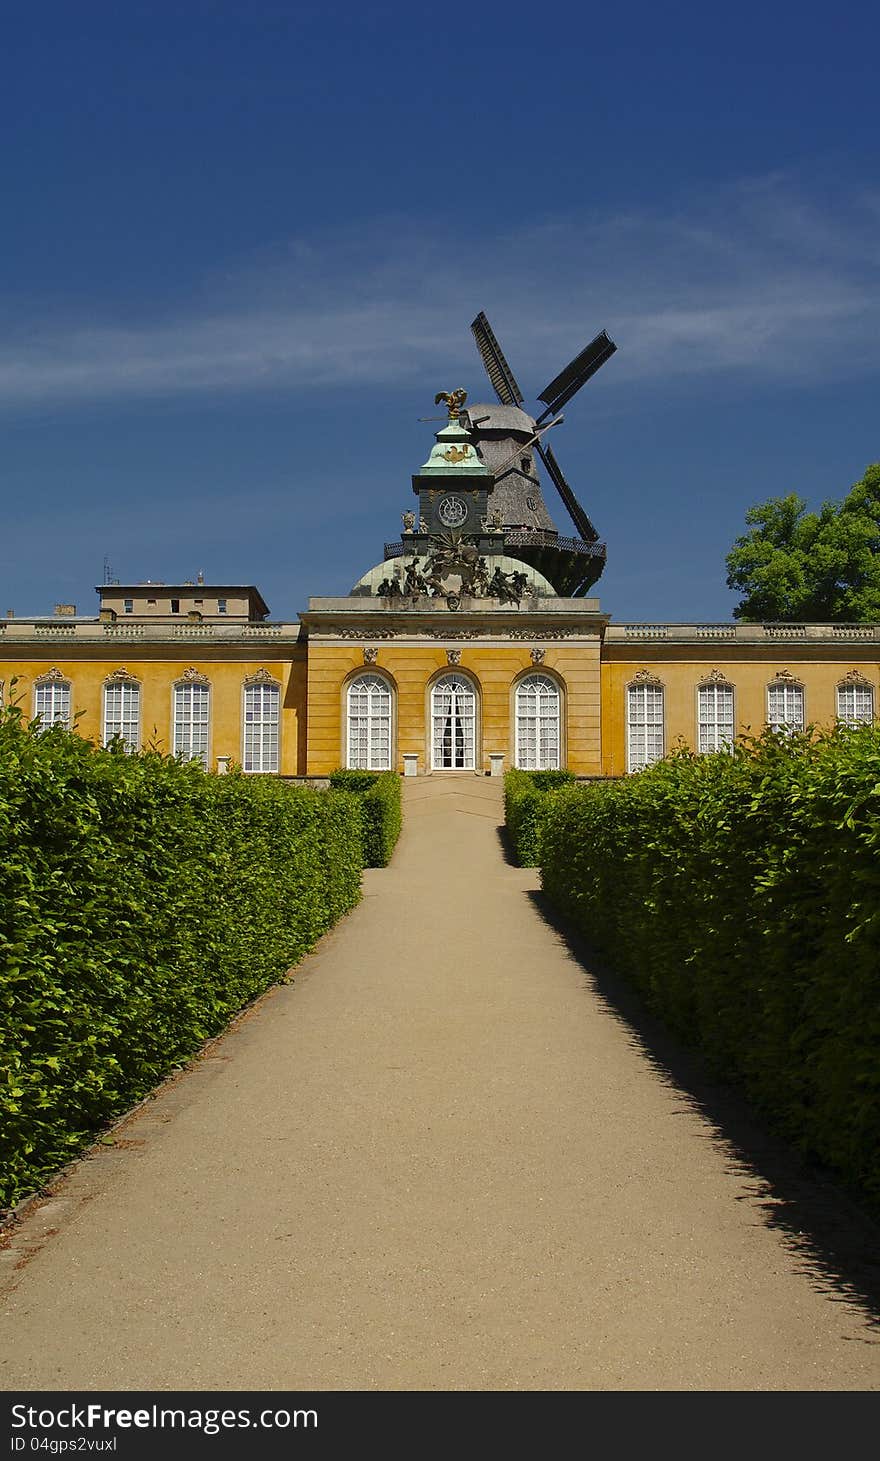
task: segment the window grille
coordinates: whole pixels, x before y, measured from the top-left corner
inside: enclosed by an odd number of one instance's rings
[[[662,687],[646,684],[628,686],[628,772],[635,772],[662,758],[664,750],[664,699]]]
[[[379,675],[363,675],[349,685],[347,700],[347,764],[350,769],[385,771],[391,769],[392,698],[389,684]]]
[[[53,725],[59,724],[70,730],[71,685],[67,682],[52,680],[35,686],[34,707],[34,714],[40,721],[43,728],[47,729]]]
[[[210,689],[207,685],[186,683],[174,686],[174,706],[173,751],[175,756],[179,756],[186,760],[198,760],[207,769],[210,703]]]
[[[139,749],[140,741],[140,685],[123,682],[112,682],[104,686],[104,744],[106,745],[116,737],[122,737],[128,750],[135,751]]]
[[[874,694],[872,685],[855,683],[837,686],[837,715],[839,720],[849,724],[874,723]]]
[[[791,732],[801,731],[804,727],[804,691],[802,686],[783,682],[768,686],[767,697],[767,722],[773,729]]]
[[[267,684],[254,684],[245,687],[244,708],[244,727],[243,768],[245,772],[278,773],[279,766],[280,687]]]
[[[431,693],[432,715],[432,765],[434,769],[450,769],[473,770],[475,766],[476,712],[476,694],[470,682],[458,675],[449,675],[436,682]]]
[[[548,676],[529,675],[517,685],[515,704],[516,724],[516,767],[526,770],[559,770],[560,754],[560,699],[558,687]]]
[[[734,740],[734,691],[732,685],[721,683],[698,686],[698,751],[702,753],[730,750]]]

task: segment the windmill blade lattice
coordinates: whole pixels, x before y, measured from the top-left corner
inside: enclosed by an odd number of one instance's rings
[[[539,421],[557,413],[615,352],[617,347],[604,329],[551,382],[537,398],[547,405],[547,410],[539,417]]]
[[[537,443],[536,449],[567,510],[576,530],[585,542],[598,542],[599,535],[588,516],[579,503],[565,477],[550,446]]]
[[[520,406],[524,398],[485,314],[481,311],[471,325],[475,340],[491,383],[499,401],[503,405]]]

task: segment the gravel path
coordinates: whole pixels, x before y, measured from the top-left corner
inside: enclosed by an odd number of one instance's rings
[[[498,839],[501,794],[494,779],[437,776],[406,783],[406,827],[391,868],[366,874],[365,900],[298,969],[295,984],[275,989],[201,1060],[121,1124],[115,1146],[99,1147],[18,1224],[0,1262],[0,1384],[1,1388],[386,1389],[880,1389],[880,1333],[843,1290],[824,1284],[767,1218],[756,1185],[694,1103],[660,1072],[528,896],[538,878],[505,862]]]

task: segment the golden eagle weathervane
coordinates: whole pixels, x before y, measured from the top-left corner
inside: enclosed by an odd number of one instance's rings
[[[435,405],[445,401],[448,409],[449,420],[458,420],[461,411],[467,399],[467,391],[459,388],[451,392],[440,392],[435,395]]]

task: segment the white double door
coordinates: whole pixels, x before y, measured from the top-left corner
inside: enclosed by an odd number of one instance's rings
[[[476,720],[476,696],[473,686],[461,676],[448,675],[436,682],[431,693],[432,737],[432,769],[475,770]]]

